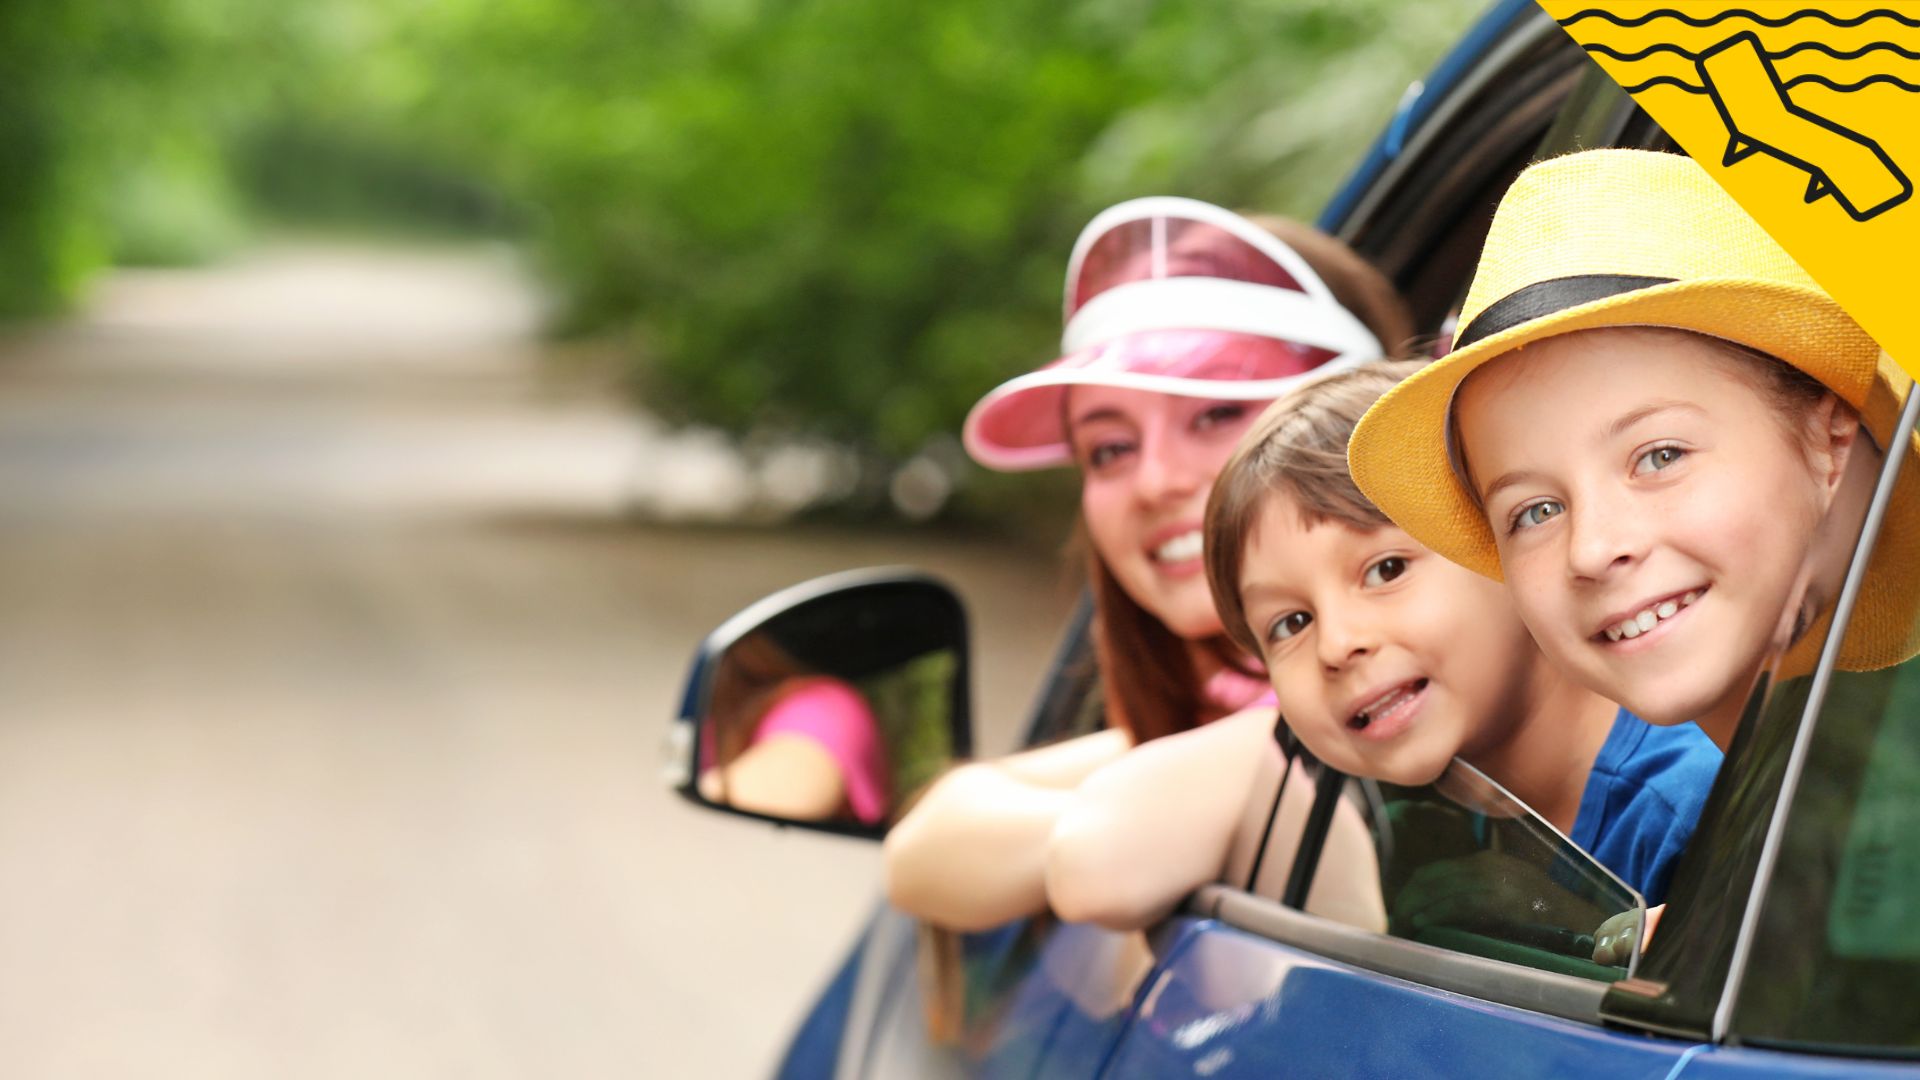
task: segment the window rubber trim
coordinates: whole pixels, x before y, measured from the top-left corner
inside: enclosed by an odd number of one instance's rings
[[[1334,961],[1418,985],[1598,1027],[1601,1021],[1601,1001],[1611,984],[1543,971],[1378,934],[1284,907],[1278,903],[1215,884],[1201,888],[1188,904],[1188,911],[1232,927]]]

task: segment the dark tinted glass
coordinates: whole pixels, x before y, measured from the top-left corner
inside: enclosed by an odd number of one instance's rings
[[[1836,673],[1823,704],[1817,737],[1788,817],[1780,866],[1764,897],[1759,929],[1731,1027],[1743,1039],[1920,1055],[1920,841],[1920,660],[1896,668],[1865,674]]]
[[[1608,918],[1642,908],[1639,896],[1533,812],[1477,770],[1457,760],[1435,783],[1420,788],[1380,784],[1385,814],[1375,816],[1383,891],[1390,935],[1539,969],[1600,980],[1619,979],[1628,969],[1592,962],[1595,933]]]

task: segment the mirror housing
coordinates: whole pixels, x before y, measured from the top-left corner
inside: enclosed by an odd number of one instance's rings
[[[751,605],[710,633],[697,652],[667,741],[665,780],[697,805],[778,823],[846,835],[880,838],[916,791],[971,751],[968,636],[964,609],[954,591],[930,575],[904,568],[878,568],[833,574],[790,587]]]

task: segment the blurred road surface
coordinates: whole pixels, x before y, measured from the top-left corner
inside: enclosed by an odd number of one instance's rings
[[[625,508],[674,484],[675,463],[704,459],[585,379],[541,375],[536,299],[502,254],[311,247],[274,250],[214,271],[122,273],[78,321],[0,340],[0,1069],[8,1077],[589,1077],[762,1075],[877,895],[877,845],[777,830],[689,808],[657,787],[658,747],[686,660],[703,632],[746,602],[815,573],[877,563],[919,564],[958,583],[974,614],[982,746],[1005,749],[1071,599],[1055,559],[932,537],[620,524]]]

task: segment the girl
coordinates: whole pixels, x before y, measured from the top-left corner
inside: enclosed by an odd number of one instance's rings
[[[1492,777],[1654,903],[1661,903],[1673,860],[1690,836],[1722,756],[1697,728],[1654,728],[1569,678],[1541,655],[1503,587],[1435,556],[1373,506],[1354,485],[1345,464],[1349,435],[1371,404],[1419,366],[1397,363],[1349,373],[1311,386],[1278,403],[1264,415],[1220,474],[1207,513],[1207,572],[1223,622],[1234,641],[1265,662],[1286,723],[1316,757],[1344,773],[1412,786],[1430,783],[1458,755]]]
[[[1063,359],[993,390],[970,413],[964,435],[970,454],[989,467],[1015,471],[1072,463],[1082,472],[1081,529],[1096,613],[1094,637],[1109,730],[997,761],[964,765],[939,780],[886,838],[888,890],[894,905],[941,926],[965,930],[994,926],[1045,909],[1047,841],[1080,783],[1138,743],[1194,727],[1249,705],[1263,690],[1257,669],[1225,640],[1202,573],[1200,531],[1204,500],[1215,475],[1260,406],[1286,392],[1303,377],[1372,360],[1411,333],[1404,307],[1385,278],[1334,239],[1289,221],[1254,223],[1216,207],[1181,199],[1144,199],[1111,208],[1086,228],[1069,260]]]
[[[1812,633],[1834,601],[1880,460],[1880,447],[1861,435],[1862,415],[1884,445],[1906,385],[1875,344],[1690,158],[1641,151],[1603,149],[1531,166],[1502,199],[1463,312],[1454,351],[1384,396],[1360,424],[1349,448],[1353,477],[1364,493],[1414,539],[1459,564],[1506,583],[1522,618],[1547,656],[1586,686],[1658,725],[1696,722],[1722,749],[1729,745],[1767,655],[1824,636]],[[1920,539],[1920,470],[1906,468],[1840,659],[1848,667],[1885,666],[1915,653],[1914,543]]]

